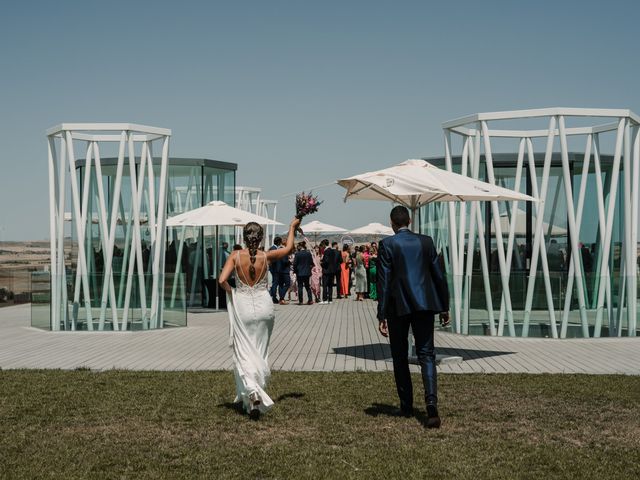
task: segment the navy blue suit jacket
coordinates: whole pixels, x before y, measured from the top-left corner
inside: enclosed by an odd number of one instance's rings
[[[272,274],[288,273],[290,264],[289,260],[287,256],[275,261],[270,264],[269,269]],[[273,245],[268,250],[275,250],[281,247]]]
[[[312,269],[313,265],[313,258],[311,253],[307,250],[299,250],[295,255],[293,265],[294,272],[297,276],[302,277],[307,277],[311,276]]]
[[[383,239],[379,244],[377,268],[378,320],[402,316],[421,311],[428,311],[436,313],[449,311],[449,294],[447,281],[440,266],[438,256],[432,238],[428,236],[413,233],[407,229],[401,229],[396,235]]]
[[[329,274],[329,275],[338,273],[340,270],[340,265],[342,262],[342,256],[340,252],[334,248],[326,248],[323,257],[321,261],[321,266],[323,270],[323,274]]]

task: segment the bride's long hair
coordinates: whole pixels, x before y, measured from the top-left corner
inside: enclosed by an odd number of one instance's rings
[[[256,275],[255,264],[257,251],[261,244],[263,239],[263,234],[264,234],[262,226],[255,222],[248,222],[243,229],[243,239],[249,251],[250,259],[249,274],[252,280],[255,280]]]

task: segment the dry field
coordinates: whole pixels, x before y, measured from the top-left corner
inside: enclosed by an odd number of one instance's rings
[[[48,241],[26,241],[24,242],[2,242],[0,245],[0,289],[4,289],[17,295],[30,292],[31,290],[31,272],[44,270],[49,264],[50,259],[49,254],[50,249]],[[6,306],[15,303],[11,300],[3,302],[0,301],[0,306]]]

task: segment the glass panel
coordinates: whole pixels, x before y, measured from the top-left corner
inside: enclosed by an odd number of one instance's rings
[[[527,206],[525,202],[517,202],[515,210],[513,208],[513,202],[498,202],[499,218],[499,223],[502,234],[503,249],[506,261],[508,254],[508,241],[512,222],[514,229],[514,241],[511,256],[511,270],[514,274],[527,269],[526,253],[527,247]],[[516,167],[500,166],[494,168],[496,184],[502,187],[525,193],[527,191],[526,184],[527,174],[526,165],[524,165],[519,185],[515,185]],[[491,204],[485,201],[486,216],[490,221],[490,229],[487,225],[486,231],[491,233],[491,242],[489,260],[490,272],[500,273],[497,245],[496,231]],[[517,162],[517,158],[514,154],[513,162]]]
[[[165,284],[161,291],[163,305],[162,326],[156,325],[150,317],[149,311],[152,300],[151,292],[154,279],[152,275],[144,275],[144,303],[138,274],[124,280],[125,287],[130,279],[131,299],[127,306],[124,301],[118,300],[117,310],[118,324],[116,329],[113,320],[113,311],[109,302],[101,322],[101,298],[104,275],[91,275],[87,278],[92,287],[91,313],[93,331],[112,331],[122,329],[126,312],[126,323],[125,330],[143,330],[187,325],[187,318],[184,282],[184,275],[175,276],[171,274],[157,280]],[[32,275],[33,295],[31,324],[35,327],[50,329],[50,316],[51,288],[49,274],[38,272]],[[73,305],[73,293],[75,289],[75,272],[70,271],[66,278],[67,305],[60,305],[61,318],[60,330],[89,330],[89,324],[83,295],[81,295],[79,304]],[[174,297],[171,287],[175,282],[179,285]],[[143,303],[147,306],[147,314],[143,316]],[[58,276],[55,281],[60,282],[62,277]]]
[[[50,303],[51,299],[50,282],[50,276],[49,272],[33,272],[31,275],[31,326],[33,327],[50,330]]]

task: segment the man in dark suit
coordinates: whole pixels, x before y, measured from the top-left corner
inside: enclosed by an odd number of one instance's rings
[[[280,260],[273,262],[269,265],[269,270],[271,274],[272,278],[272,283],[270,289],[270,293],[272,300],[275,305],[279,303],[277,296],[278,288],[282,282],[281,281],[281,265]],[[273,241],[273,245],[269,249],[270,251],[282,248],[282,241],[281,237],[275,237]],[[285,298],[281,295],[281,299]]]
[[[326,248],[321,262],[323,277],[323,300],[322,304],[327,304],[332,303],[332,294],[334,282],[337,288],[337,294],[339,294],[339,287],[340,265],[342,262],[342,257],[340,253],[337,249],[338,243],[333,241],[331,248]]]
[[[297,278],[298,290],[298,295],[299,305],[303,305],[303,288],[306,290],[308,299],[307,304],[312,305],[313,304],[310,284],[310,280],[313,264],[313,258],[310,252],[306,248],[306,242],[299,242],[299,248],[295,255],[293,265],[293,270]]]
[[[379,245],[377,271],[378,309],[379,331],[385,337],[389,336],[394,369],[394,375],[400,402],[401,413],[406,416],[413,415],[413,391],[408,360],[408,333],[411,326],[416,344],[416,350],[422,373],[427,409],[427,428],[440,428],[440,420],[437,408],[437,384],[434,342],[434,315],[440,312],[441,322],[448,323],[449,295],[447,282],[440,266],[437,253],[431,237],[414,233],[409,230],[410,218],[408,210],[402,206],[396,206],[391,210],[390,219],[395,235],[382,240]]]

